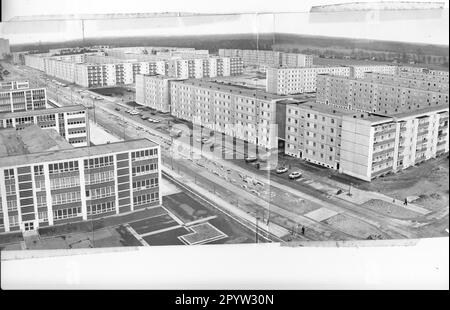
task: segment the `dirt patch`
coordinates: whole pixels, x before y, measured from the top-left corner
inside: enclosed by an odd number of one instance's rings
[[[362,239],[374,238],[379,239],[383,239],[386,237],[383,232],[379,230],[371,225],[357,219],[348,216],[343,214],[339,214],[332,217],[323,222],[348,234],[358,237]]]
[[[404,219],[413,219],[422,216],[422,215],[418,213],[402,207],[382,200],[376,199],[372,199],[360,205],[361,206],[372,210],[376,212],[384,214],[392,217]]]

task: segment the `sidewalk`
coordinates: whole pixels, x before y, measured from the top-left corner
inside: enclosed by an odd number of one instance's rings
[[[401,207],[417,213],[424,215],[431,213],[431,211],[414,204],[410,203],[404,206],[404,202],[397,199],[394,200],[393,198],[377,192],[372,192],[361,190],[356,188],[352,188],[351,191],[352,196],[348,196],[348,193],[344,192],[337,197],[343,199],[352,203],[358,204],[360,205],[372,199],[377,199],[382,200],[387,202]]]

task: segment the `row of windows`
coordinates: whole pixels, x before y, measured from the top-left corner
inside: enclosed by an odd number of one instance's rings
[[[115,203],[113,202],[108,202],[104,203],[94,205],[88,206],[87,207],[87,215],[92,215],[109,212],[115,210]]]
[[[57,220],[71,218],[77,217],[82,215],[81,208],[82,207],[76,207],[72,208],[69,208],[57,210],[53,211],[53,215],[55,220]]]
[[[105,171],[96,173],[86,173],[85,176],[85,181],[86,185],[92,184],[96,184],[110,181],[114,179],[114,171],[110,170],[109,171]]]
[[[50,180],[51,182],[51,190],[58,189],[73,187],[78,186],[80,185],[80,181],[78,177],[65,177],[63,178],[55,178]]]
[[[145,150],[134,152],[131,153],[131,157],[132,161],[138,160],[141,159],[150,158],[157,155],[158,154],[158,150],[156,149],[148,149],[150,150]]]
[[[157,168],[157,164],[155,163],[150,164],[141,166],[132,167],[132,175],[135,176],[144,174],[155,171]]]
[[[84,166],[88,168],[89,169],[103,167],[111,166],[115,163],[114,162],[113,156],[106,156],[104,157],[99,157],[87,160],[86,158],[84,161]]]
[[[78,171],[78,161],[72,161],[68,162],[53,164],[49,164],[49,172],[50,174],[67,172],[74,171]]]
[[[86,190],[86,197],[89,199],[96,199],[108,197],[112,196],[115,194],[114,187],[112,186],[108,186],[106,187],[98,188],[94,189]]]
[[[133,190],[139,190],[152,188],[158,186],[158,178],[153,178],[151,179],[142,180],[134,182],[133,183]]]
[[[80,192],[66,192],[68,193],[53,194],[52,197],[52,201],[54,205],[63,204],[82,201],[81,200],[81,196]]]
[[[159,197],[159,193],[157,192],[144,195],[142,195],[133,197],[133,204],[136,206],[148,203],[152,203],[153,202],[158,201]]]

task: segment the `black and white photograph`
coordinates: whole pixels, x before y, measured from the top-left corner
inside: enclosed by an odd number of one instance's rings
[[[225,290],[449,290],[449,1],[250,1],[30,0],[2,0],[0,31],[0,256],[2,290],[70,290],[91,289],[185,290],[162,301],[169,306],[195,305],[204,309],[216,305],[280,305],[276,294],[254,293],[230,294]],[[189,290],[206,290],[202,295],[189,294]]]

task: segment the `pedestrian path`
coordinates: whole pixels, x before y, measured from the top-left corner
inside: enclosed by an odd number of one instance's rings
[[[351,197],[345,192],[337,196],[340,198],[353,203],[361,205],[368,201],[372,199],[376,199],[385,201],[390,203],[420,214],[425,215],[431,213],[431,211],[419,206],[412,203],[409,203],[405,205],[403,201],[397,199],[393,199],[393,198],[377,192],[366,191],[355,188],[351,188]]]

